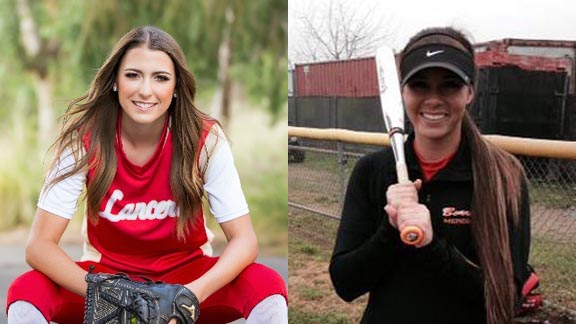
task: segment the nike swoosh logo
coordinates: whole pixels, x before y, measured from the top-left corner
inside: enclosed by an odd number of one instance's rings
[[[437,51],[427,51],[426,54],[427,57],[430,57],[444,52],[444,50],[439,50]]]

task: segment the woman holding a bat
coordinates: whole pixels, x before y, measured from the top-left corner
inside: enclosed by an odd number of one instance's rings
[[[476,72],[473,46],[461,32],[449,27],[422,30],[411,39],[400,54],[400,83],[406,113],[414,129],[405,142],[406,162],[410,181],[399,184],[392,149],[386,149],[363,157],[356,165],[348,186],[339,230],[330,266],[330,274],[337,292],[343,299],[350,301],[366,293],[371,294],[361,323],[432,323],[507,324],[512,323],[522,286],[530,274],[527,265],[530,241],[529,201],[526,178],[522,166],[516,158],[484,140],[467,111],[475,96]],[[408,227],[418,228],[422,238],[412,245],[403,243],[399,232]]]

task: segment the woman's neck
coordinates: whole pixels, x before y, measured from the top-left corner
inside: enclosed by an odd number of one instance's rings
[[[142,146],[146,147],[151,145],[155,146],[161,138],[165,122],[165,118],[160,118],[152,124],[146,125],[139,124],[131,122],[128,118],[123,118],[120,127],[121,134],[120,135],[124,143],[129,142],[131,146],[136,148]],[[122,117],[125,117],[124,113]]]
[[[414,144],[417,151],[419,155],[424,161],[428,162],[432,162],[439,161],[448,157],[452,155],[457,150],[460,143],[461,137],[461,133],[458,132],[457,135],[443,138],[441,139],[432,139],[416,135]]]

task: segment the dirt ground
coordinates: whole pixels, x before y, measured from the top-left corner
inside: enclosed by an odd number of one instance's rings
[[[358,323],[360,319],[366,303],[367,298],[365,297],[348,304],[337,296],[331,284],[328,272],[328,262],[325,261],[315,260],[315,256],[295,251],[291,251],[289,258],[289,282],[288,287],[290,294],[290,307],[297,309],[301,312],[308,314],[315,314],[309,318],[330,314],[339,316],[339,318],[347,318],[349,323]]]
[[[552,208],[544,206],[540,204],[533,204],[531,207],[531,219],[533,234],[549,236],[560,242],[573,242],[576,235],[576,210],[572,209]]]
[[[328,321],[308,320],[293,321],[290,317],[290,324],[296,324],[337,323],[341,324],[352,323],[358,323],[364,309],[366,301],[366,295],[352,303],[345,303],[337,296],[331,284],[328,272],[329,258],[337,225],[337,221],[315,214],[289,207],[289,230],[290,234],[289,251],[289,278],[290,308],[304,313],[308,318],[321,319],[327,314],[337,314],[337,319]],[[574,313],[566,309],[557,307],[547,301],[540,311],[518,319],[518,323],[541,324],[561,324],[576,323],[576,318]]]

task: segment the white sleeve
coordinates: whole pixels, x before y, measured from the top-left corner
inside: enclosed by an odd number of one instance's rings
[[[62,153],[59,161],[49,173],[46,179],[38,200],[37,207],[56,215],[70,220],[78,208],[78,201],[86,181],[86,172],[79,172],[50,186],[51,180],[69,170],[74,166],[75,158],[69,149]]]
[[[229,144],[224,135],[217,125],[212,126],[217,131],[211,131],[206,140],[205,149],[203,148],[200,160],[205,160],[207,154],[207,168],[204,174],[204,190],[206,191],[211,212],[219,223],[226,222],[246,214],[249,212],[248,206],[242,190],[238,173],[235,167],[232,153]]]

